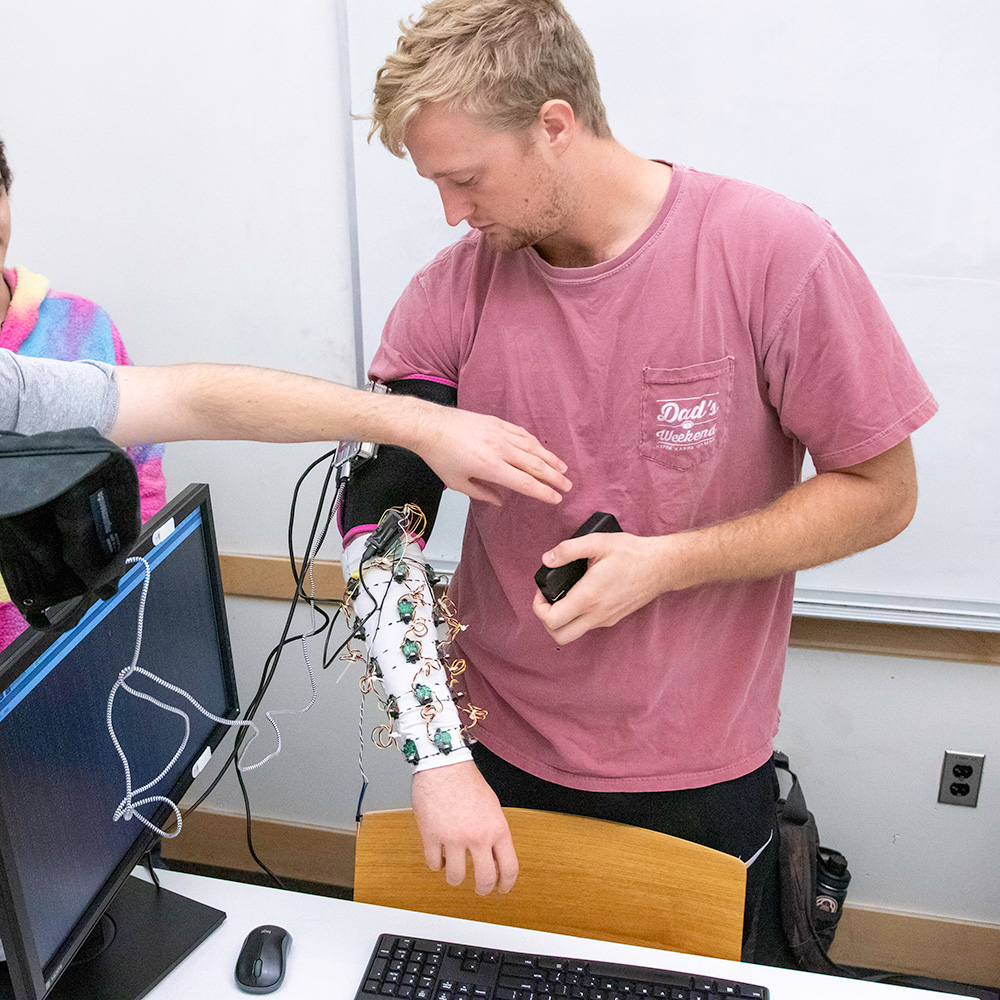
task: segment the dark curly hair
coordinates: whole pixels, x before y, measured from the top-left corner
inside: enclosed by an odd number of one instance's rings
[[[6,159],[3,141],[0,138],[0,183],[5,191],[9,193],[12,181],[12,175]]]

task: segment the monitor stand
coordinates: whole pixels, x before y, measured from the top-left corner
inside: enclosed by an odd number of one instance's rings
[[[226,916],[225,912],[130,876],[111,902],[101,920],[77,957],[60,977],[49,995],[50,1000],[78,1000],[85,997],[99,997],[103,1000],[138,1000],[150,991],[222,923]]]

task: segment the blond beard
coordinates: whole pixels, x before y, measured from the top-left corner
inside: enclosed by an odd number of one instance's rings
[[[523,220],[522,225],[510,225],[498,224],[495,231],[481,234],[489,247],[495,251],[512,252],[534,246],[555,235],[563,229],[570,214],[568,197],[563,187],[553,178],[549,177],[545,193],[536,196],[543,206],[537,213],[536,218]]]

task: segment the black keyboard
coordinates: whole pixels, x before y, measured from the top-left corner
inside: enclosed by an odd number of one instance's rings
[[[444,942],[381,934],[356,996],[358,1000],[372,1000],[376,997],[395,997],[404,1000],[546,1000],[551,997],[572,1000],[632,1000],[643,996],[657,1000],[718,1000],[729,997],[767,999],[769,995],[766,987],[672,971],[613,963],[509,952]]]

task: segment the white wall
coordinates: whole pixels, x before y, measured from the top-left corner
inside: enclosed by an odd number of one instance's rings
[[[995,708],[1000,700],[1000,671],[998,667],[795,649],[789,651],[781,699],[782,719],[776,746],[790,756],[825,845],[844,851],[852,870],[851,901],[875,907],[1000,924],[1000,865],[996,864],[1000,823],[1000,729]],[[979,805],[974,809],[936,803],[944,749],[987,754]]]
[[[181,0],[163,7],[109,0],[91,4],[44,0],[4,7],[0,85],[0,126],[15,179],[11,194],[12,242],[7,261],[46,275],[54,288],[90,297],[109,310],[135,362],[153,364],[200,360],[249,363],[296,370],[354,383],[354,351],[345,158],[339,124],[339,54],[334,4],[309,0],[281,6],[263,2]],[[192,481],[209,481],[218,507],[220,546],[228,552],[279,552],[292,487],[299,472],[321,448],[256,445],[180,444],[169,447],[164,469],[173,492]]]
[[[9,260],[48,275],[56,287],[91,297],[109,309],[136,361],[152,363],[196,359],[250,362],[304,370],[352,382],[354,369],[347,219],[347,156],[338,86],[340,44],[332,4],[306,0],[279,8],[261,2],[181,2],[158,8],[112,0],[82,6],[67,0],[44,0],[5,8],[0,76],[0,125],[16,176],[12,199],[14,237]],[[995,717],[1000,698],[1000,672],[996,668],[796,650],[789,655],[779,745],[792,757],[825,841],[847,853],[854,874],[853,901],[964,919],[1000,921],[996,833],[1000,825],[1000,739]],[[247,779],[258,815],[352,829],[358,790],[357,676],[353,669],[337,684],[335,667],[318,675],[319,701],[309,716],[284,718],[282,757]],[[320,449],[302,446],[170,445],[166,467],[172,493],[194,480],[212,484],[221,548],[230,552],[282,552],[288,501],[297,474]],[[247,700],[285,617],[278,603],[230,599],[230,619],[243,699]],[[946,748],[987,753],[980,806],[973,810],[935,804],[941,757]],[[369,808],[405,804],[407,777],[393,754],[368,745]],[[304,669],[295,649],[287,651],[266,708],[303,704],[309,695]],[[211,800],[216,809],[241,810],[235,783],[227,780]],[[738,149],[752,142],[720,106]],[[696,36],[681,77],[697,79]],[[856,171],[881,152],[849,150]],[[679,137],[693,124],[682,118],[674,123]],[[791,178],[807,184],[809,164]],[[697,162],[698,150],[682,150],[683,156]],[[852,138],[845,124],[840,146]]]

